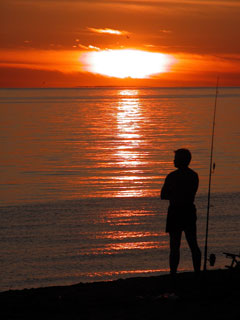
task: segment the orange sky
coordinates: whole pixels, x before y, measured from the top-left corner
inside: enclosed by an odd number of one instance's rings
[[[240,86],[240,44],[239,40],[240,20],[240,0],[231,1],[179,0],[158,1],[154,0],[87,0],[83,1],[75,0],[0,0],[0,87],[60,87],[121,85],[160,86],[214,86],[218,74],[222,86]],[[91,72],[86,59],[81,59],[89,52],[97,52],[112,49],[135,49],[167,54],[174,58],[174,62],[169,69],[162,73],[155,74],[149,78],[140,79],[109,77]]]

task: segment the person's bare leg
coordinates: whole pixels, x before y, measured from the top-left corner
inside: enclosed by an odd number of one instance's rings
[[[185,233],[186,239],[190,248],[192,254],[192,258],[194,270],[197,276],[200,272],[201,268],[201,252],[198,245],[197,241],[196,230],[186,230]]]
[[[171,232],[169,233],[170,239],[170,253],[169,258],[170,272],[173,276],[174,275],[177,273],[177,269],[179,264],[180,258],[180,251],[181,237],[182,233],[181,231],[177,231],[175,232]]]

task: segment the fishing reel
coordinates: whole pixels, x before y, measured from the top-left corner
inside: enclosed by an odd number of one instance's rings
[[[211,253],[208,260],[209,262],[211,267],[213,267],[215,265],[216,259],[216,255],[212,253],[212,255]]]

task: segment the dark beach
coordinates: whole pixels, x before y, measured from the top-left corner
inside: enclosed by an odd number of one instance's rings
[[[181,318],[188,319],[202,319],[206,317],[210,319],[227,319],[239,317],[240,279],[240,271],[224,269],[225,270],[215,270],[202,273],[200,280],[195,280],[193,273],[179,273],[175,289],[176,296],[171,294],[172,283],[169,275],[123,279],[115,281],[88,283],[81,283],[74,285],[10,291],[0,293],[1,309],[1,319],[106,319],[159,319],[165,317],[169,319]]]

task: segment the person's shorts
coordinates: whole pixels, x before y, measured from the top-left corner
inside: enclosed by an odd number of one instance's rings
[[[197,217],[196,212],[196,208],[194,204],[190,204],[192,205],[178,206],[174,206],[170,205],[168,209],[167,219],[166,226],[166,232],[182,231],[187,230],[196,230],[196,223]]]

